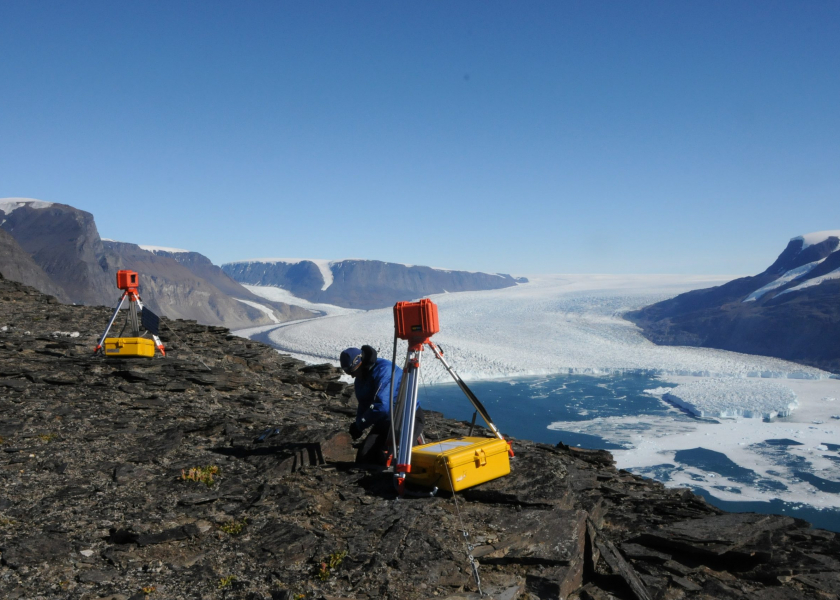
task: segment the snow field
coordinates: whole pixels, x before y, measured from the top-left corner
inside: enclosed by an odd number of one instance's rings
[[[141,249],[155,253],[157,252],[178,253],[186,253],[190,252],[189,250],[149,245],[138,245]]]
[[[0,198],[0,211],[6,215],[7,215],[17,209],[27,205],[35,209],[42,209],[53,205],[55,203],[26,198],[10,198]]]

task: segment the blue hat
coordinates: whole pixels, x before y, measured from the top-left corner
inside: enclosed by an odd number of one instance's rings
[[[361,349],[355,348],[354,346],[343,351],[340,356],[340,364],[342,369],[348,374],[353,372],[361,365],[363,357]]]

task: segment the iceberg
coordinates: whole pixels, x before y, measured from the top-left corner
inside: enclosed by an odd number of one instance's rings
[[[738,418],[736,417],[769,419],[789,416],[798,405],[796,394],[788,387],[776,382],[752,379],[712,378],[682,384],[663,393],[663,399],[699,417]]]

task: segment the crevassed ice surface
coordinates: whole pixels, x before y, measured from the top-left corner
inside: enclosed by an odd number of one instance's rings
[[[568,372],[599,373],[642,370],[662,374],[821,378],[827,374],[819,370],[777,359],[702,348],[657,346],[645,339],[636,326],[620,317],[624,313],[673,296],[688,290],[723,283],[725,279],[670,276],[630,276],[571,275],[532,277],[530,283],[500,290],[431,295],[438,305],[441,330],[433,340],[443,347],[450,362],[465,380]],[[393,342],[393,313],[390,308],[339,315],[297,323],[271,332],[270,339],[279,349],[313,360],[336,360],[343,348],[367,343],[380,349],[380,354],[390,356]],[[449,375],[433,362],[425,373],[428,382],[449,380]],[[261,293],[256,287],[248,286],[255,293]]]

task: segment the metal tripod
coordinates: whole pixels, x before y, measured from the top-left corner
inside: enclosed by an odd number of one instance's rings
[[[94,353],[101,351],[102,346],[126,299],[129,301],[128,314],[128,320],[131,327],[131,337],[140,337],[140,322],[138,316],[138,308],[145,312],[144,307],[136,288],[125,289],[118,303],[115,311],[96,347]],[[156,346],[163,356],[166,355],[164,347],[156,332],[151,332]]]
[[[466,384],[443,357],[443,353],[431,340],[427,339],[419,343],[409,344],[401,383],[393,415],[396,439],[400,440],[397,449],[397,461],[395,469],[394,482],[400,495],[405,494],[405,478],[411,470],[411,459],[419,382],[419,372],[424,346],[428,346],[467,397],[486,423],[488,427],[498,439],[505,441],[502,435],[492,421],[486,409]],[[514,456],[509,443],[509,455]]]

